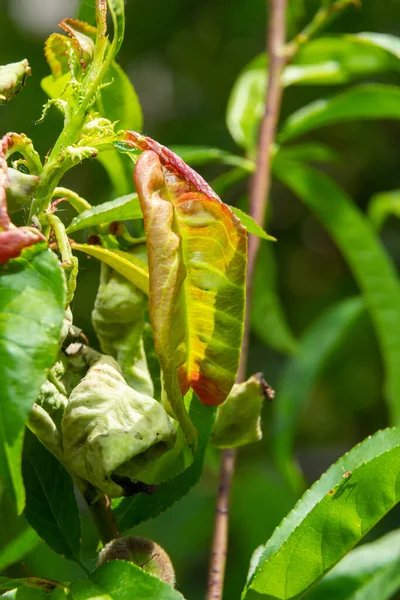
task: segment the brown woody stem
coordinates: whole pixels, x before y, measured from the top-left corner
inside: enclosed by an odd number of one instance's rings
[[[287,0],[269,0],[269,22],[267,34],[267,50],[269,57],[269,65],[266,106],[261,125],[257,153],[256,170],[252,179],[250,191],[250,214],[262,227],[265,217],[271,181],[271,153],[275,138],[277,124],[279,117],[282,93],[281,76],[286,60],[285,43],[286,39],[286,16]],[[223,450],[220,471],[220,481],[216,506],[215,522],[207,594],[207,600],[221,600],[223,593],[223,589],[228,538],[229,500],[231,484],[235,466],[236,450]],[[246,314],[242,350],[237,381],[245,380],[250,330],[250,313],[253,277],[260,240],[257,236],[249,236],[249,243],[246,294]]]

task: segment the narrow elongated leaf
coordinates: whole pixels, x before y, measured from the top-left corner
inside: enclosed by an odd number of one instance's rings
[[[90,579],[73,582],[70,587],[73,600],[109,600],[124,600],[128,598],[144,600],[183,600],[183,596],[179,592],[157,578],[145,572],[139,567],[129,562],[118,560],[104,563],[98,570],[91,574]]]
[[[269,244],[261,244],[257,258],[253,282],[253,296],[251,308],[251,324],[252,330],[257,336],[266,346],[270,346],[280,352],[292,354],[296,351],[297,342],[287,322],[282,304],[279,297],[279,293],[277,289],[276,274],[276,265],[274,253],[274,248],[271,248]]]
[[[326,363],[333,352],[344,340],[352,326],[365,309],[365,304],[361,298],[350,298],[325,310],[308,329],[299,342],[296,355],[291,359],[286,367],[276,391],[279,401],[276,405],[274,413],[273,438],[273,447],[277,462],[282,472],[297,492],[303,488],[303,482],[293,462],[292,456],[295,432],[301,410],[309,398],[319,373]]]
[[[126,252],[115,250],[110,250],[97,245],[81,244],[74,243],[72,245],[72,250],[77,250],[95,258],[106,264],[135,284],[138,288],[146,293],[149,291],[149,277],[145,263],[138,258]]]
[[[259,224],[249,215],[244,212],[238,208],[234,206],[228,206],[234,214],[239,218],[241,222],[246,228],[247,232],[269,241],[276,241],[276,238],[267,234]]]
[[[148,138],[130,132],[132,142],[145,150],[138,160],[135,171],[135,182],[144,215],[149,259],[150,289],[150,315],[154,333],[155,346],[163,373],[163,382],[168,401],[190,440],[194,442],[194,434],[187,419],[183,397],[191,387],[203,403],[213,405],[223,403],[230,391],[236,378],[243,332],[247,246],[246,230],[239,220],[202,179],[175,154]]]
[[[26,505],[25,516],[30,524],[40,536],[53,550],[69,559],[80,563],[81,528],[78,508],[74,493],[72,479],[65,469],[58,461],[37,439],[31,432],[27,431],[24,447],[23,464],[23,473],[26,490]]]
[[[354,448],[335,463],[305,494],[276,530],[266,545],[243,596],[250,600],[263,596],[271,600],[287,600],[302,597],[310,586],[334,566],[400,499],[400,428],[393,428],[378,432]]]
[[[382,351],[386,374],[385,393],[389,408],[391,421],[395,424],[400,423],[400,373],[398,366],[400,359],[400,285],[395,268],[390,258],[375,235],[368,221],[340,188],[326,176],[307,166],[293,162],[276,160],[274,164],[275,171],[280,180],[288,186],[315,213],[340,249],[347,261],[362,291],[375,328]]]
[[[0,551],[0,571],[2,571],[10,565],[19,561],[28,553],[36,547],[41,540],[35,531],[27,525],[14,539],[6,544]]]
[[[332,85],[343,84],[358,78],[388,71],[396,71],[400,69],[398,46],[399,37],[367,34],[353,35],[325,36],[311,41],[302,47],[293,60],[284,70],[281,81],[285,87],[296,84],[307,85]],[[264,109],[267,84],[267,60],[265,54],[261,54],[252,60],[241,72],[232,89],[227,108],[227,124],[232,137],[239,145],[248,149],[253,149],[256,142],[258,128]]]
[[[398,87],[380,84],[367,84],[353,87],[347,91],[327,99],[319,99],[293,113],[285,122],[278,137],[279,142],[286,141],[308,133],[321,127],[347,121],[358,120],[389,119],[400,119],[400,91]]]
[[[114,52],[114,56],[117,54],[123,43],[125,26],[125,21],[124,0],[107,0],[107,2],[112,18],[114,29],[114,36],[113,40]]]
[[[296,145],[280,147],[278,151],[280,156],[286,159],[302,161],[303,162],[337,162],[340,157],[336,152],[329,147],[322,144],[312,142],[308,142]]]
[[[396,530],[373,542],[361,545],[342,559],[335,568],[316,584],[306,596],[307,600],[377,600],[388,600],[400,585],[400,530]],[[370,594],[373,589],[376,595]],[[376,588],[377,584],[381,587]]]
[[[133,219],[141,219],[143,217],[138,198],[136,194],[129,194],[101,204],[93,207],[83,212],[73,219],[67,229],[67,233],[71,233],[79,230],[100,224]]]
[[[214,420],[215,414],[214,409],[200,403],[194,393],[189,410],[189,416],[198,432],[198,444],[194,455],[192,464],[180,474],[160,484],[151,496],[139,495],[114,501],[115,513],[119,526],[123,531],[149,519],[154,518],[169,508],[185,495],[199,480],[202,473],[204,459]],[[164,460],[169,460],[167,453]]]
[[[210,163],[211,162],[219,162],[228,165],[242,167],[249,172],[253,172],[255,168],[254,162],[252,161],[217,148],[196,146],[174,146],[170,149],[184,160],[184,161],[192,166],[198,166]]]
[[[1,392],[0,415],[0,439],[4,449],[2,454],[5,459],[0,472],[8,469],[16,494],[18,510],[23,510],[24,496],[22,482],[19,474],[20,468],[24,423],[42,384],[46,378],[46,372],[54,363],[58,347],[58,340],[64,316],[64,298],[65,294],[63,273],[57,258],[45,244],[40,243],[23,251],[19,258],[11,260],[0,268],[0,370]]]
[[[379,231],[387,219],[391,214],[397,217],[400,217],[400,190],[393,190],[388,192],[382,192],[374,195],[370,200],[368,207],[368,215],[375,228]]]

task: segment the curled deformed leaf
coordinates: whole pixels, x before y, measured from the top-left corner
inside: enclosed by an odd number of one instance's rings
[[[6,194],[8,183],[8,169],[3,150],[5,145],[5,138],[3,138],[0,150],[0,264],[7,263],[10,259],[19,257],[23,249],[45,239],[43,235],[38,230],[28,227],[24,227],[16,228],[11,222],[8,213]]]
[[[145,294],[123,276],[104,265],[102,269],[102,275],[92,315],[92,322],[103,352],[112,356],[117,360],[128,384],[136,390],[152,397],[154,393],[154,387],[147,366],[142,337],[144,325],[144,312],[147,304]]]
[[[50,77],[55,80],[60,79],[63,75],[74,73],[76,65],[78,65],[80,59],[78,47],[71,39],[64,35],[58,33],[54,33],[45,41],[44,53],[52,74]]]
[[[139,158],[135,170],[135,183],[144,216],[148,250],[150,286],[150,316],[154,332],[155,347],[161,364],[164,389],[168,402],[190,441],[194,441],[195,435],[184,406],[183,397],[191,387],[204,404],[214,405],[221,404],[227,397],[235,381],[240,353],[244,316],[247,239],[246,231],[240,221],[218,197],[203,179],[176,155],[153,140],[129,132],[130,142],[145,151]]]
[[[7,175],[8,179],[7,186],[7,193],[6,191],[8,210],[9,214],[12,214],[18,211],[26,205],[30,200],[40,181],[40,178],[36,175],[31,175],[9,167]]]
[[[212,432],[211,441],[214,446],[220,448],[233,448],[262,440],[261,419],[261,412],[268,389],[261,373],[257,373],[244,382],[239,384],[234,385],[226,401],[218,407]]]
[[[85,22],[70,18],[68,18],[61,21],[60,25],[71,37],[78,48],[80,56],[80,63],[83,69],[85,70],[93,59],[95,48],[94,40],[96,35],[96,29]]]
[[[27,78],[31,73],[31,69],[27,60],[25,59],[22,61],[5,65],[0,67],[0,104],[3,104],[7,102],[21,90],[24,86]]]
[[[149,396],[139,393],[128,386],[122,376],[117,362],[111,357],[103,356],[92,365],[86,375],[74,389],[71,394],[62,421],[62,434],[65,459],[72,471],[105,493],[113,497],[124,495],[123,482],[140,478],[140,474],[156,459],[170,449],[175,444],[176,432],[161,404]]]

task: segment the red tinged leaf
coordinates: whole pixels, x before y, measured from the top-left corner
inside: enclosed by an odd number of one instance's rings
[[[129,132],[129,138],[133,145],[145,150],[138,160],[135,171],[135,182],[143,213],[147,238],[150,285],[150,316],[154,332],[155,344],[163,375],[164,391],[175,415],[181,423],[189,440],[195,438],[182,399],[191,387],[203,404],[220,405],[227,397],[235,381],[240,354],[244,318],[247,245],[246,228],[201,177],[173,153],[153,140]]]
[[[39,231],[32,228],[24,227],[12,229],[6,231],[0,232],[0,264],[4,264],[13,258],[17,258],[21,253],[23,249],[40,241],[45,241],[45,238]]]

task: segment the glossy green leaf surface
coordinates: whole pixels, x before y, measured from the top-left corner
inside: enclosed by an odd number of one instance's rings
[[[314,586],[306,596],[306,600],[377,600],[389,600],[400,587],[400,530],[395,530],[373,542],[364,544],[356,548],[346,556],[320,581]]]
[[[277,140],[282,141],[287,141],[310,132],[318,128],[342,122],[357,120],[390,119],[400,119],[400,91],[398,87],[380,84],[367,84],[352,87],[347,91],[327,99],[319,99],[293,113],[283,124]]]
[[[143,152],[136,165],[135,181],[144,216],[149,260],[150,290],[150,316],[154,332],[155,345],[163,373],[163,383],[168,401],[181,425],[185,422],[186,433],[193,444],[194,433],[188,421],[182,398],[191,387],[203,403],[211,405],[219,404],[225,400],[235,381],[243,333],[247,244],[246,230],[226,205],[222,203],[207,184],[178,157],[165,148],[159,147],[163,163],[154,151]]]
[[[366,304],[371,316],[382,351],[386,372],[385,393],[389,408],[391,422],[395,424],[400,423],[400,373],[398,367],[400,359],[400,283],[392,261],[377,238],[369,222],[352,202],[345,192],[327,177],[311,168],[297,163],[282,160],[274,162],[274,168],[278,178],[296,194],[321,221],[345,257],[363,293]]]
[[[288,362],[276,391],[279,400],[276,404],[273,416],[273,447],[276,458],[281,471],[296,491],[302,490],[304,485],[298,472],[293,463],[293,448],[296,429],[299,417],[302,409],[309,398],[319,374],[333,352],[343,342],[352,326],[365,309],[365,304],[361,298],[349,298],[329,308],[320,315],[302,336],[299,342],[295,356]],[[319,348],[317,353],[314,348]]]
[[[245,591],[243,597],[249,600],[264,597],[270,600],[289,600],[302,597],[309,588],[359,542],[362,538],[400,499],[400,428],[393,428],[378,432],[354,448],[340,459],[307,491],[294,508],[275,531],[267,543]]]
[[[24,422],[46,377],[46,372],[54,363],[58,347],[58,340],[64,316],[64,277],[58,259],[45,244],[38,244],[24,250],[19,258],[11,260],[0,268],[0,379],[1,383],[0,428],[4,459],[0,468],[0,473],[8,470],[16,495],[18,510],[22,510],[24,501],[24,492],[19,472],[20,468]]]
[[[276,261],[275,260],[274,249],[268,244],[261,244],[258,253],[253,282],[253,295],[251,307],[251,327],[256,336],[267,346],[269,346],[280,352],[292,354],[296,351],[297,342],[287,322],[277,287]]]
[[[400,70],[398,47],[399,43],[395,36],[374,34],[362,34],[358,36],[354,35],[327,36],[310,41],[301,48],[290,64],[283,71],[283,83],[285,87],[295,84],[310,85],[332,85],[343,84],[358,78],[369,76],[382,72]],[[264,109],[267,84],[267,67],[265,53],[255,58],[242,70],[231,91],[227,109],[227,126],[234,140],[241,146],[250,150],[255,146],[258,128]]]
[[[239,218],[241,222],[246,228],[247,232],[263,239],[270,241],[276,241],[276,238],[266,233],[260,225],[249,215],[235,206],[228,205],[232,212]]]
[[[393,215],[400,218],[400,190],[393,190],[386,192],[382,192],[374,195],[370,200],[368,207],[368,215],[372,223],[377,230],[380,230],[389,216]]]
[[[98,569],[91,574],[90,579],[77,581],[73,582],[70,587],[73,600],[125,600],[128,598],[144,600],[182,600],[183,596],[179,592],[160,580],[145,572],[139,567],[129,562],[119,560],[105,563]]]
[[[197,484],[202,473],[205,454],[210,437],[216,411],[211,407],[201,404],[194,393],[188,412],[190,418],[198,432],[198,442],[192,464],[180,474],[160,484],[152,495],[148,496],[141,494],[121,500],[114,501],[113,505],[118,523],[122,531],[130,528],[142,522],[155,517],[166,510],[189,492],[192,487]],[[167,453],[164,460],[169,461]],[[174,464],[172,468],[177,468]]]
[[[37,439],[31,432],[27,431],[25,438],[23,460],[23,474],[26,493],[26,502],[25,515],[28,522],[38,534],[54,551],[69,559],[80,563],[81,528],[78,507],[74,492],[72,479],[65,469],[58,461]]]
[[[19,561],[39,544],[40,539],[36,532],[30,526],[25,526],[25,528],[13,539],[0,549],[0,571],[2,571],[10,565]]]
[[[66,231],[70,233],[86,228],[101,224],[132,219],[141,219],[143,217],[139,202],[136,194],[129,194],[93,207],[81,213],[72,220]]]
[[[114,250],[110,250],[101,246],[85,244],[78,244],[74,242],[72,245],[72,250],[77,250],[95,258],[106,264],[125,277],[134,284],[141,290],[148,294],[149,286],[149,277],[146,264],[141,260],[133,255],[123,251]]]

